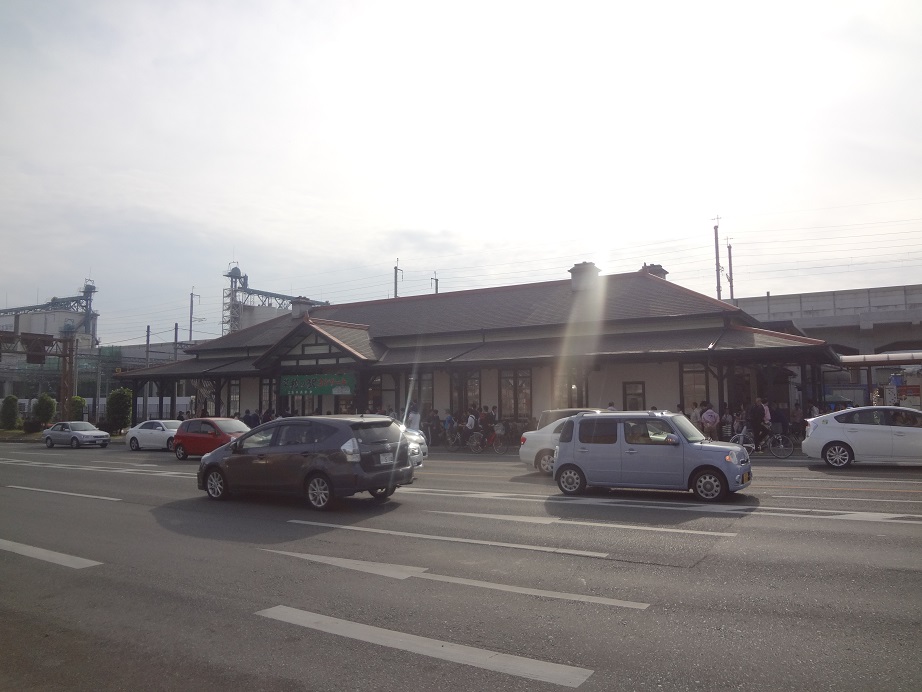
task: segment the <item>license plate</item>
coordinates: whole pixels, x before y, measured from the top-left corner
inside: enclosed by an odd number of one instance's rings
[[[746,483],[751,481],[752,476],[751,472],[747,472],[743,474],[742,479],[742,483]]]
[[[393,453],[383,453],[379,455],[379,464],[394,464],[394,457]]]

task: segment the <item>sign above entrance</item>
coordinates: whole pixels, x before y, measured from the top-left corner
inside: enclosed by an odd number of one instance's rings
[[[283,375],[281,379],[280,394],[285,395],[321,395],[325,394],[342,395],[352,395],[355,391],[355,376],[352,372],[343,374],[295,375]]]

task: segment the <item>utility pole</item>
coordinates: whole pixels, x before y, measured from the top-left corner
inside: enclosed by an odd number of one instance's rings
[[[730,297],[731,301],[734,301],[733,268],[732,261],[732,246],[729,242],[730,239],[728,239],[727,251],[728,255],[728,274],[727,276],[729,284],[730,292]]]
[[[717,299],[721,301],[721,271],[719,253],[719,246],[718,233],[720,216],[718,215],[715,219],[711,219],[717,222],[714,228],[715,257],[716,271],[716,279]]]
[[[435,290],[435,294],[438,294],[439,290],[438,289],[439,281],[437,277],[437,272],[433,271],[434,276],[431,279],[430,283],[432,284],[434,281]]]
[[[190,292],[189,324],[189,341],[191,345],[193,337],[193,319],[194,297],[200,297],[200,295],[194,294],[194,285],[193,288],[193,292]]]
[[[403,270],[398,269],[399,263],[399,258],[397,258],[397,262],[395,263],[394,272],[394,298],[398,297],[397,285],[398,279],[398,271],[402,276]]]
[[[143,414],[143,420],[148,420],[148,400],[151,384],[149,380],[144,387]],[[148,325],[146,331],[146,368],[150,368],[150,325]]]

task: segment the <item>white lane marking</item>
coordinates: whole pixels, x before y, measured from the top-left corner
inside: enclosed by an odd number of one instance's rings
[[[255,613],[257,615],[343,637],[439,659],[524,678],[574,688],[578,687],[593,674],[593,670],[558,664],[491,651],[362,624],[284,606],[276,606]]]
[[[265,551],[329,565],[398,579],[405,579],[413,577],[461,585],[554,599],[592,603],[643,610],[649,607],[650,604],[563,592],[558,592],[528,588],[428,573],[428,568],[362,561],[343,558],[339,558],[268,549],[260,549]]]
[[[540,546],[516,544],[454,537],[432,535],[344,525],[298,520],[287,520],[291,523],[353,531],[373,533],[422,539],[461,543],[526,550],[540,552],[572,555],[586,557],[598,557],[603,558],[608,557],[608,553],[604,553]]]
[[[790,480],[799,481],[834,482],[850,482],[873,483],[887,483],[910,484],[922,484],[922,481],[902,480],[891,480],[867,478],[832,478],[798,477],[794,476]]]
[[[103,563],[27,545],[0,539],[0,550],[4,550],[29,557],[76,569],[81,569],[95,566],[103,564]]]
[[[94,499],[113,501],[122,501],[121,499],[109,497],[67,492],[21,486],[9,485],[7,488],[17,489],[38,492],[57,494]]]
[[[195,473],[179,471],[159,471],[137,468],[109,468],[58,463],[8,459],[0,459],[0,464],[38,468],[46,468],[107,473],[171,477],[192,478],[196,477]]]
[[[836,497],[822,496],[808,496],[786,495],[776,495],[772,498],[795,499],[830,500],[841,500],[846,499],[850,501],[883,502],[888,503],[917,503],[922,504],[922,500],[892,500],[877,498],[860,498],[852,497],[844,498],[840,496]]]
[[[445,514],[514,522],[533,523],[548,525],[556,523],[568,525],[589,526],[595,527],[675,533],[723,537],[737,537],[737,532],[721,532],[664,528],[639,525],[630,525],[601,522],[595,522],[571,520],[557,517],[535,517],[511,515],[484,514],[428,510],[429,513]]]
[[[96,464],[106,464],[126,466],[137,467],[142,467],[157,468],[160,466],[157,464],[137,463],[113,461],[92,460],[87,463]]]
[[[665,501],[661,502],[613,499],[577,498],[561,496],[534,496],[507,494],[466,492],[458,493],[447,491],[439,496],[450,496],[479,499],[494,499],[506,502],[540,502],[546,504],[559,503],[564,506],[572,504],[605,507],[616,507],[628,509],[647,509],[681,511],[700,513],[709,513],[726,515],[781,518],[803,518],[915,524],[922,520],[922,515],[898,514],[884,514],[832,509],[740,506],[723,506],[688,504]],[[406,492],[410,488],[402,488],[400,492]],[[416,488],[412,492],[420,492]]]

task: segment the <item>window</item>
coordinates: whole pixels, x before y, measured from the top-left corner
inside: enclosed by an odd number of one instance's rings
[[[466,402],[467,406],[475,406],[480,407],[481,396],[480,383],[480,372],[476,371],[468,374],[466,378],[465,388],[466,396]]]
[[[428,414],[433,408],[433,376],[430,371],[425,373],[420,373],[418,377],[418,411],[422,414]]]
[[[500,419],[528,421],[532,415],[532,381],[530,369],[505,369],[500,372],[499,414]]]
[[[646,445],[667,444],[667,435],[674,433],[671,427],[664,421],[657,419],[630,419],[625,421],[625,439],[629,444],[636,445]]]
[[[368,409],[375,414],[383,408],[382,390],[382,378],[379,374],[369,378],[366,397]]]
[[[835,417],[839,423],[851,425],[880,425],[884,424],[883,417],[883,412],[878,410],[855,410],[849,411]]]
[[[644,382],[625,382],[623,386],[623,409],[626,411],[637,411],[646,410],[645,393],[645,386]]]
[[[587,444],[613,444],[618,441],[617,428],[620,420],[611,418],[583,418],[579,427],[579,442]]]
[[[252,449],[269,447],[274,431],[273,427],[266,430],[261,430],[245,438],[241,444],[242,451],[248,451]]]
[[[699,402],[708,400],[705,366],[699,365],[685,365],[682,369],[682,393],[683,401],[686,407],[690,407],[692,402]]]
[[[233,415],[240,412],[240,379],[233,379],[229,381],[228,404],[228,415]]]
[[[887,412],[889,420],[888,424],[892,426],[907,427],[913,427],[922,428],[922,413],[911,411],[891,410]]]

